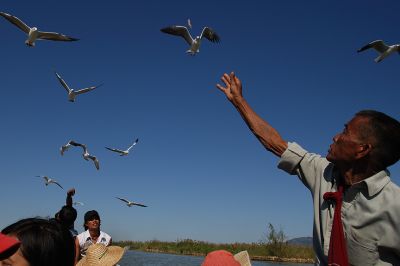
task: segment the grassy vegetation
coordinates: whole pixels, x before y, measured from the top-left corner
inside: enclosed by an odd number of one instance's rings
[[[156,240],[143,242],[135,241],[124,241],[116,242],[113,244],[125,247],[128,246],[132,249],[150,252],[173,253],[171,254],[191,255],[204,256],[210,252],[216,250],[226,250],[234,254],[244,250],[247,250],[252,260],[285,261],[307,263],[313,263],[314,253],[312,247],[299,245],[288,244],[286,236],[282,229],[277,231],[271,223],[269,223],[266,234],[259,243],[250,243],[218,244],[188,239],[178,240],[174,242],[163,242]]]
[[[285,243],[277,245],[272,243],[242,243],[222,244],[218,244],[188,239],[178,240],[174,242],[164,242],[156,240],[143,242],[133,241],[125,241],[115,242],[114,245],[125,246],[129,246],[131,249],[144,251],[168,253],[176,254],[205,256],[207,254],[212,251],[221,249],[226,250],[234,254],[243,250],[247,250],[251,258],[255,260],[289,261],[300,262],[313,262],[314,254],[312,248],[306,246],[292,245]]]

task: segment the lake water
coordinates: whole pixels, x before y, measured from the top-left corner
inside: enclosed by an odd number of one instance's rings
[[[153,253],[142,252],[140,251],[128,250],[124,255],[124,256],[119,263],[120,266],[200,266],[204,259],[204,257],[190,256],[175,255],[171,254]],[[262,262],[256,261],[252,261],[252,266],[309,266],[312,264],[299,264],[277,263]]]

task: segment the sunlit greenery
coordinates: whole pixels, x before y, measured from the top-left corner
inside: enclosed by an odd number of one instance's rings
[[[138,241],[125,241],[115,242],[114,245],[125,246],[129,246],[131,249],[151,252],[174,253],[172,254],[193,255],[204,256],[210,252],[216,250],[226,250],[234,254],[244,250],[247,250],[251,258],[255,260],[263,260],[286,261],[289,259],[292,261],[305,262],[313,262],[314,255],[312,247],[300,245],[287,244],[285,233],[281,230],[277,231],[272,224],[269,224],[266,238],[256,243],[231,243],[219,244],[193,240],[189,239],[183,239],[172,242],[165,242],[154,240],[142,242]]]

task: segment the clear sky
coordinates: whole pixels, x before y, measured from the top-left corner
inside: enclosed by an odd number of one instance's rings
[[[37,41],[33,49],[25,45],[26,34],[4,19],[0,17],[1,53],[0,73],[1,81],[0,114],[1,127],[0,150],[1,207],[0,228],[25,217],[54,215],[64,203],[67,189],[75,186],[77,192],[74,199],[86,205],[76,207],[79,213],[75,226],[81,233],[84,212],[97,209],[102,217],[102,229],[116,240],[157,240],[170,241],[188,238],[213,242],[258,242],[266,232],[268,223],[282,229],[289,238],[312,235],[312,203],[310,193],[295,176],[290,176],[276,168],[278,158],[266,151],[248,129],[238,113],[215,86],[222,74],[233,70],[242,81],[244,96],[257,113],[272,124],[286,140],[297,142],[310,151],[325,155],[333,137],[356,112],[362,109],[376,109],[399,119],[399,83],[400,55],[394,54],[377,64],[373,61],[377,54],[373,49],[357,54],[357,49],[371,41],[382,38],[388,45],[400,42],[398,26],[400,6],[398,1],[297,1],[152,1],[19,1],[3,0],[0,11],[17,16],[29,25],[45,31],[55,31],[81,39],[76,42]],[[211,26],[221,37],[219,45],[203,40],[199,55],[193,57],[184,53],[188,48],[183,39],[160,32],[161,28],[171,25],[185,25],[189,17],[193,23],[192,35],[199,34],[203,26]],[[101,167],[98,172],[92,163],[83,160],[79,149],[70,149],[62,157],[58,149],[70,139],[86,144],[90,152],[99,158]],[[54,71],[58,72],[73,89],[105,83],[101,88],[77,97],[74,103],[68,102],[66,93],[57,80]],[[129,156],[121,157],[103,147],[127,148],[137,137],[140,141]],[[47,186],[35,175],[47,175],[59,181],[65,190],[55,186]],[[148,208],[128,207],[114,197],[122,197],[146,204]],[[395,184],[400,182],[400,163],[390,168]]]

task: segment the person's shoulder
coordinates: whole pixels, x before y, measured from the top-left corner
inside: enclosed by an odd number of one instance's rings
[[[110,235],[105,232],[101,231],[100,230],[100,235],[101,237],[104,241],[109,242],[112,238]]]
[[[78,234],[77,235],[78,238],[82,238],[86,236],[88,233],[87,229],[86,231],[84,231]]]
[[[107,238],[111,238],[111,236],[105,232],[104,231],[100,231],[100,233],[104,236],[109,237]]]
[[[393,196],[395,196],[397,200],[398,199],[400,199],[400,188],[399,185],[394,182],[390,178],[390,181],[388,183],[387,188],[391,191],[393,192]],[[400,204],[400,200],[398,202],[398,204]]]

